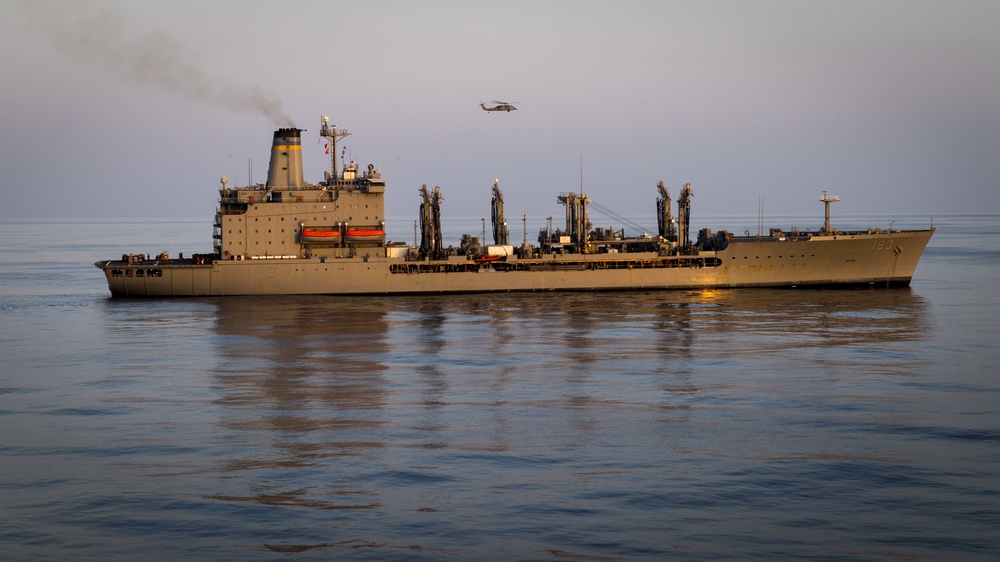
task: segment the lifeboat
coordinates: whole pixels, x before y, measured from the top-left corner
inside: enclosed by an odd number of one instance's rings
[[[385,237],[385,231],[378,229],[347,229],[347,241],[355,243],[360,242],[383,242]]]
[[[301,241],[305,243],[333,243],[340,242],[342,235],[341,231],[337,230],[330,230],[307,228],[303,228],[300,237]]]
[[[475,259],[475,262],[480,264],[485,263],[491,263],[499,260],[504,256],[498,255],[493,254],[491,255],[487,255],[481,256]]]

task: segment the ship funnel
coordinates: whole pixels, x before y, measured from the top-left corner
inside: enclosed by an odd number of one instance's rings
[[[303,184],[303,179],[300,134],[302,130],[295,128],[282,128],[275,131],[272,146],[267,182],[267,188],[300,188]]]

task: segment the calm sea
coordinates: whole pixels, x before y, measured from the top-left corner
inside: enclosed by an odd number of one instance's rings
[[[998,560],[1000,551],[1000,215],[935,217],[937,230],[908,290],[751,290],[380,298],[240,298],[173,300],[111,300],[104,279],[91,263],[127,252],[203,252],[211,248],[211,220],[0,221],[0,559],[23,560],[746,560]],[[410,221],[398,221],[399,239],[412,240]],[[782,220],[779,226],[817,222],[809,218]]]

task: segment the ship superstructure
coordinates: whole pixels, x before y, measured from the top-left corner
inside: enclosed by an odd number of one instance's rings
[[[349,295],[529,291],[637,290],[699,288],[871,285],[886,286],[908,285],[933,229],[840,231],[830,225],[829,206],[840,199],[824,192],[825,222],[818,231],[772,229],[764,236],[701,229],[693,242],[690,234],[692,189],[688,183],[680,191],[674,217],[669,192],[662,182],[657,184],[657,235],[626,236],[624,230],[594,228],[589,218],[590,200],[585,193],[561,193],[555,199],[565,210],[565,224],[558,228],[549,223],[532,243],[511,244],[499,179],[492,186],[492,244],[465,234],[457,247],[444,245],[441,227],[442,193],[440,187],[420,186],[420,240],[413,245],[387,242],[384,204],[385,182],[373,164],[360,171],[356,161],[338,162],[337,143],[351,133],[334,126],[324,116],[319,135],[327,139],[332,169],[315,185],[303,181],[300,128],[278,128],[273,137],[267,183],[232,187],[222,178],[211,253],[183,256],[126,254],[120,259],[95,262],[105,274],[113,297],[139,297],[310,294]]]

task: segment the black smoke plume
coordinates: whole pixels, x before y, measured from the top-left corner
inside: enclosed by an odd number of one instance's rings
[[[279,127],[293,127],[293,121],[283,110],[281,101],[272,93],[256,86],[233,84],[211,75],[194,60],[187,50],[167,33],[160,31],[130,34],[131,25],[126,14],[116,6],[85,0],[79,1],[28,0],[14,8],[12,16],[23,18],[23,29],[42,39],[60,54],[70,60],[103,68],[124,80],[161,91],[182,96],[189,99],[240,112],[255,113],[266,117]]]

